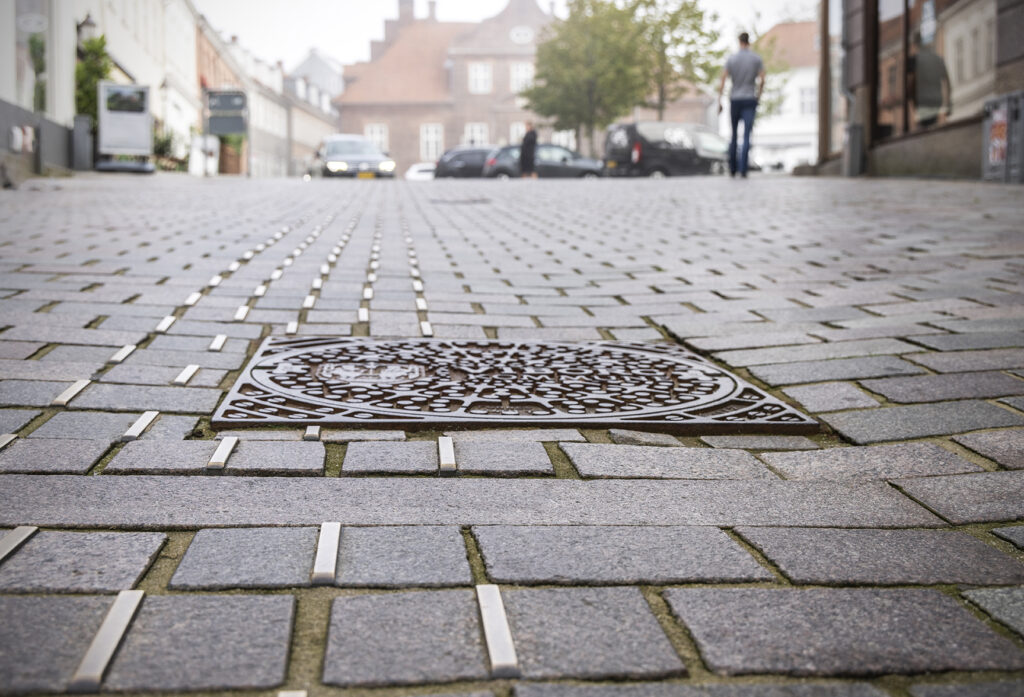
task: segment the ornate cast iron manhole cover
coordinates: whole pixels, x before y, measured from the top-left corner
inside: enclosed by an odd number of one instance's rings
[[[521,426],[626,427],[704,434],[747,432],[805,433],[817,431],[817,424],[794,409],[688,351],[673,345],[606,342],[580,343],[540,343],[491,340],[474,341],[341,339],[335,338],[267,338],[213,418],[214,428],[281,424],[414,427],[446,426],[471,427]]]

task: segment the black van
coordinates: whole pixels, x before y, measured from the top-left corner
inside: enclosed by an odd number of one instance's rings
[[[627,124],[617,124],[610,127],[607,134],[605,146],[607,176],[635,176],[658,177],[724,173],[727,169],[728,141],[704,125],[664,122],[638,122]]]

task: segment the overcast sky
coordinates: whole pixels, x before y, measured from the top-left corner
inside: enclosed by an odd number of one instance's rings
[[[311,47],[315,47],[345,63],[369,59],[369,41],[382,38],[384,19],[397,17],[398,0],[218,0],[193,0],[198,10],[225,36],[238,35],[240,43],[255,55],[270,62],[284,60],[286,71],[299,63]],[[443,21],[479,21],[499,13],[508,0],[437,0],[437,17]],[[817,0],[757,0],[757,10],[762,14],[757,27],[762,30],[781,20],[814,18]],[[754,20],[752,3],[747,0],[699,0],[705,8],[714,10],[721,17],[720,26],[730,37],[740,28],[748,29]],[[427,16],[427,0],[415,0],[417,16]],[[566,0],[555,0],[556,13],[564,13]],[[538,4],[547,11],[550,0],[539,0]]]

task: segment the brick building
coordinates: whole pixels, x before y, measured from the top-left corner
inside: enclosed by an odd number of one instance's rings
[[[370,61],[345,67],[345,92],[334,100],[341,114],[342,131],[364,134],[390,153],[401,169],[419,161],[433,161],[448,148],[461,144],[501,144],[519,141],[531,116],[517,94],[532,83],[537,40],[553,16],[540,9],[535,0],[510,0],[501,13],[478,24],[437,21],[436,2],[431,2],[427,18],[415,18],[412,0],[398,0],[399,17],[386,22],[384,40],[372,43]],[[566,135],[541,132],[541,136],[558,140]]]

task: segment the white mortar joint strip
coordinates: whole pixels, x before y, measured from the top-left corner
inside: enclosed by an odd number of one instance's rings
[[[237,309],[233,317],[233,321],[238,322],[244,321],[248,314],[250,309],[248,305],[240,305]]]
[[[76,381],[59,395],[51,402],[51,406],[65,406],[86,387],[92,382],[88,378]]]
[[[197,364],[190,364],[183,369],[173,380],[173,384],[178,385],[186,385],[201,367]]]
[[[216,450],[207,465],[207,469],[222,469],[226,466],[227,462],[238,443],[239,439],[237,436],[226,436],[219,444]]]
[[[156,327],[154,331],[157,333],[164,333],[173,325],[176,320],[176,317],[170,315],[163,318]]]
[[[432,326],[429,321],[421,321],[420,326],[421,332],[424,337],[432,337],[434,334]]]
[[[0,451],[2,451],[5,447],[18,438],[17,434],[4,434],[0,436]]]
[[[183,304],[189,307],[193,306],[201,299],[202,295],[200,292],[193,292],[186,298]]]
[[[118,364],[124,361],[137,347],[135,344],[129,344],[122,347],[107,360],[107,364]]]
[[[359,322],[369,322],[370,318],[368,308],[358,308],[357,318]]]
[[[0,538],[0,561],[3,560],[23,544],[38,531],[38,527],[34,526],[18,526],[6,534],[4,537]]]
[[[72,677],[67,689],[71,692],[98,692],[108,665],[129,627],[145,595],[143,590],[124,590],[119,593]]]
[[[224,278],[220,274],[215,275],[209,280],[207,285],[212,288],[218,287]]]
[[[318,425],[311,425],[306,428],[303,438],[304,441],[319,441],[321,438],[321,427]]]
[[[287,323],[285,331],[286,335],[293,335],[297,333],[298,325],[298,321],[292,321]]]
[[[521,676],[514,643],[498,585],[490,584],[476,585],[477,596],[491,668],[491,676],[495,678],[516,678]]]
[[[120,438],[121,442],[128,442],[136,440],[149,426],[157,417],[160,411],[145,411]]]
[[[438,438],[438,447],[439,469],[441,475],[454,475],[457,470],[453,440],[450,436],[443,436]]]
[[[324,522],[321,526],[318,540],[317,549],[311,579],[312,585],[333,585],[335,581],[338,551],[340,542],[341,530],[341,522]]]
[[[221,351],[225,344],[227,340],[227,335],[223,334],[217,334],[214,338],[208,348],[208,351],[217,352]]]

